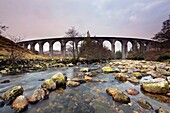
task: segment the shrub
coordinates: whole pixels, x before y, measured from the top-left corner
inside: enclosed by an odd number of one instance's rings
[[[162,54],[156,57],[158,58],[155,60],[160,61],[162,61],[160,62],[170,60],[170,54]]]
[[[128,55],[127,59],[136,60],[144,60],[145,58],[145,57],[144,53],[140,51],[136,51],[134,52],[130,51],[128,54]]]

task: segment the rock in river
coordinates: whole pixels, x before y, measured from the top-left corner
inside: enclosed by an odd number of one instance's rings
[[[120,81],[127,81],[127,78],[125,74],[121,73],[117,73],[116,75],[115,73],[115,78]]]
[[[79,70],[82,72],[89,72],[91,70],[88,68],[83,68]]]
[[[67,82],[67,86],[74,87],[79,86],[81,84],[79,82],[75,82],[70,80],[70,81]]]
[[[145,100],[142,99],[137,102],[142,108],[144,108],[150,110],[154,109],[153,108],[150,103]]]
[[[53,90],[56,89],[56,83],[51,79],[47,79],[47,80],[43,82],[42,87],[43,88],[45,88],[49,90]]]
[[[8,101],[6,102],[10,103],[14,100],[15,100],[16,97],[23,94],[24,90],[21,86],[17,86],[13,87],[12,89],[10,89],[2,94],[1,98],[5,101]]]
[[[130,98],[125,94],[117,88],[107,88],[106,91],[109,95],[111,95],[114,100],[118,102],[125,103],[126,104],[130,102]]]
[[[102,72],[107,73],[112,73],[113,71],[113,69],[111,67],[107,66],[106,66],[102,68]]]
[[[67,77],[65,76],[60,72],[57,73],[50,78],[58,85],[62,85],[66,84],[67,80]]]
[[[137,89],[130,88],[126,90],[127,93],[131,95],[135,95],[139,94],[139,91],[135,90]]]
[[[142,78],[142,74],[139,72],[133,72],[132,75],[137,78],[139,79]]]
[[[141,82],[141,88],[145,91],[152,93],[156,93],[163,94],[168,92],[169,87],[168,83],[165,79],[161,78],[157,78],[155,79],[147,80],[143,80],[143,82]]]
[[[28,102],[26,98],[24,97],[26,96],[21,95],[19,96],[13,101],[12,105],[12,109],[13,109],[19,112],[23,110],[28,106]]]
[[[3,107],[5,103],[4,102],[3,100],[0,100],[0,107]]]
[[[35,103],[41,100],[42,100],[46,99],[49,95],[49,91],[44,88],[40,88],[36,89],[30,97],[29,100],[30,103]]]

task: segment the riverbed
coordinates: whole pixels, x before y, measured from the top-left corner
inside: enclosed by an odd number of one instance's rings
[[[152,98],[146,94],[142,93],[140,89],[140,85],[136,85],[131,83],[127,81],[123,83],[119,81],[114,78],[114,73],[106,74],[101,72],[101,68],[104,64],[99,65],[82,65],[78,67],[65,67],[49,69],[50,70],[39,72],[27,73],[18,75],[8,76],[4,76],[0,77],[0,81],[6,80],[10,80],[10,83],[8,83],[0,84],[0,95],[7,90],[15,86],[19,85],[23,87],[24,89],[24,94],[28,99],[35,89],[39,88],[44,81],[39,81],[42,79],[48,79],[58,72],[62,72],[66,77],[67,75],[67,79],[71,79],[74,78],[82,67],[88,67],[93,70],[94,70],[100,73],[93,79],[107,80],[106,81],[108,82],[87,82],[77,87],[66,87],[66,89],[61,89],[61,88],[51,92],[48,99],[41,101],[35,104],[29,104],[28,109],[22,112],[25,113],[113,113],[117,111],[123,111],[126,113],[132,113],[132,111],[136,111],[140,113],[142,112],[145,113],[155,113],[155,109],[161,107],[166,110],[170,112],[170,104],[161,100]],[[124,104],[116,102],[106,93],[106,89],[110,87],[116,87],[118,88],[130,97],[132,103],[128,104]],[[148,101],[152,106],[154,110],[148,110],[141,107],[136,103],[140,99],[144,99]],[[6,105],[1,108],[0,109],[0,113],[15,113],[15,111],[11,109],[11,105]],[[134,88],[138,90],[139,94],[135,96],[128,95],[125,91],[125,90],[129,88]],[[146,76],[141,79],[149,78],[151,76]]]

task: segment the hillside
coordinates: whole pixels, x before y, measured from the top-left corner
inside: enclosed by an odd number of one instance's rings
[[[29,50],[22,47],[16,44],[12,41],[0,35],[0,59],[5,59],[9,58],[10,54],[11,54],[11,50],[14,49],[15,52],[19,53],[19,52],[23,54],[22,59],[37,59],[39,58],[44,59],[48,57],[46,56],[38,55],[30,51]]]

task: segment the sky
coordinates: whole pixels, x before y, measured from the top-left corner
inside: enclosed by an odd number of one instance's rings
[[[95,36],[115,36],[134,37],[149,38],[153,37],[156,33],[160,31],[162,24],[162,22],[169,18],[170,10],[170,0],[0,0],[0,24],[6,25],[10,27],[6,32],[6,33],[19,36],[24,37],[25,40],[51,37],[64,36],[66,31],[73,26],[78,30],[80,34],[85,34],[89,29],[91,36],[97,35]]]

